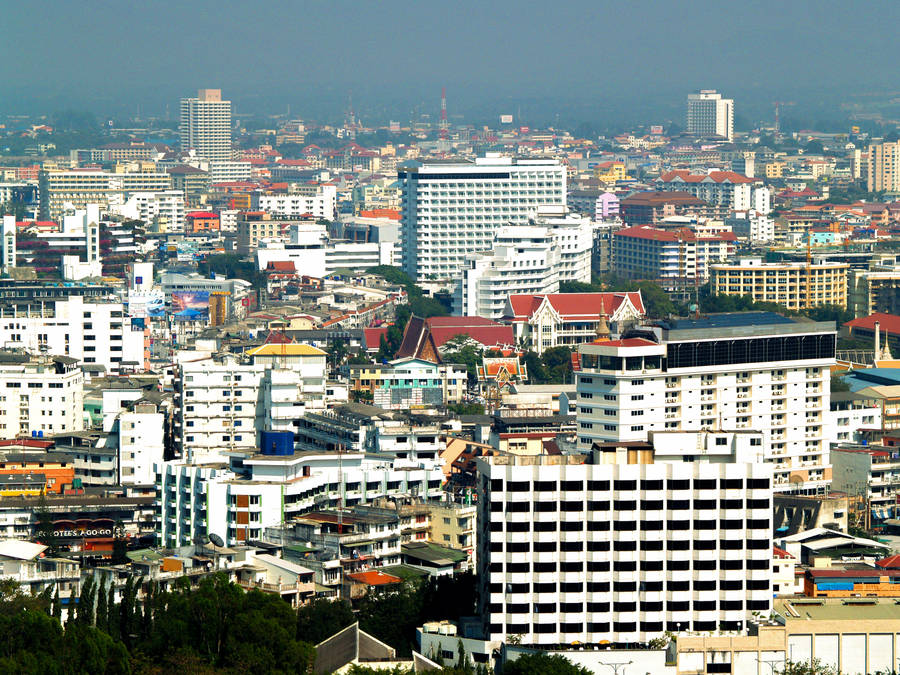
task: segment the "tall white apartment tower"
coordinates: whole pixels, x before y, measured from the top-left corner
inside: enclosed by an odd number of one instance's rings
[[[589,455],[483,457],[476,460],[478,475],[477,553],[480,607],[486,639],[505,641],[516,635],[523,645],[622,643],[645,643],[669,631],[742,631],[755,612],[765,616],[771,609],[772,521],[772,467],[758,460],[763,441],[759,432],[659,432],[646,443],[595,444]]]
[[[181,98],[181,120],[180,124],[181,144],[183,150],[194,149],[199,157],[210,160],[230,160],[232,156],[231,131],[231,102],[222,100],[220,89],[200,89],[196,98]]]
[[[595,442],[646,441],[652,431],[757,430],[763,434],[765,460],[773,465],[775,490],[814,494],[824,491],[832,478],[825,416],[830,409],[830,368],[835,362],[835,328],[833,322],[799,322],[770,312],[749,312],[684,319],[671,319],[624,334],[622,339],[580,345],[581,371],[576,374],[578,442],[581,451],[589,451]]]
[[[2,236],[2,247],[0,247],[0,267],[4,273],[10,269],[8,268],[16,266],[16,220],[14,215],[4,215],[2,221],[2,231],[0,231],[0,236]]]
[[[718,136],[730,142],[733,140],[733,128],[734,106],[733,99],[726,99],[714,90],[702,90],[698,93],[690,93],[687,98],[687,106],[686,129],[689,134],[700,136]]]
[[[557,159],[526,159],[505,157],[490,152],[486,157],[476,159],[474,163],[427,161],[398,169],[401,197],[401,225],[400,229],[402,268],[416,281],[435,279],[459,279],[466,255],[491,249],[495,231],[505,225],[526,225],[531,214],[541,205],[564,205],[566,198],[566,169]]]

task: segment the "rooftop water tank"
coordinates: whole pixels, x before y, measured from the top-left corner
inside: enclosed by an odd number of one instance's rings
[[[286,431],[267,431],[263,430],[261,434],[260,450],[263,455],[284,456],[289,456],[293,454],[294,437],[292,432]]]

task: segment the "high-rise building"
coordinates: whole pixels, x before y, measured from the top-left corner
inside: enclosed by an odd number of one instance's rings
[[[8,272],[9,268],[16,266],[16,220],[14,215],[4,215],[2,221],[2,230],[0,230],[0,237],[2,237],[2,245],[0,245],[0,266],[3,272]]]
[[[463,316],[479,316],[491,319],[500,319],[510,294],[534,294],[555,293],[559,291],[560,249],[547,228],[532,226],[508,226],[497,230],[492,251],[468,254],[465,259],[460,279],[454,293],[454,313]]]
[[[772,603],[771,564],[772,467],[759,460],[763,434],[753,431],[655,433],[648,442],[594,444],[589,455],[512,455],[477,458],[479,606],[486,639],[504,641],[516,635],[524,645],[542,645],[646,642],[668,631],[741,631],[754,613],[768,614]]]
[[[402,204],[400,232],[403,268],[414,280],[445,279],[459,279],[466,255],[491,249],[495,231],[506,225],[524,225],[539,205],[564,205],[566,198],[566,168],[556,159],[517,159],[490,153],[487,157],[475,159],[475,163],[428,161],[401,168],[398,172]]]
[[[891,193],[900,192],[900,142],[885,142],[885,143],[869,145],[868,159],[867,188],[869,192],[885,191]]]
[[[587,452],[595,442],[645,441],[652,431],[737,430],[755,429],[763,433],[766,460],[774,465],[775,489],[811,494],[822,491],[831,480],[826,422],[830,396],[830,368],[835,362],[835,328],[832,322],[801,322],[769,312],[750,312],[685,319],[670,319],[640,329],[632,336],[579,346],[581,371],[577,373],[578,413],[578,446]]]
[[[733,138],[734,103],[732,99],[726,99],[714,90],[702,90],[698,93],[690,93],[687,98],[687,120],[686,129],[689,134],[706,137],[715,136],[731,142]]]
[[[231,102],[222,100],[220,89],[199,89],[197,98],[185,98],[181,100],[181,120],[180,129],[182,150],[194,150],[199,157],[209,160],[232,160],[231,129]]]

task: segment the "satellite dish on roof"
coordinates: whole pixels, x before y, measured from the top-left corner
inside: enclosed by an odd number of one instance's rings
[[[210,543],[217,547],[224,547],[225,544],[221,536],[215,533],[209,533],[208,538]]]

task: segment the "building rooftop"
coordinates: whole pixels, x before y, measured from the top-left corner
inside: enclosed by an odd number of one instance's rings
[[[785,324],[796,323],[794,319],[772,312],[736,312],[732,313],[711,314],[695,318],[676,318],[663,320],[659,322],[662,327],[668,330],[684,330],[718,328],[728,328],[748,326]]]
[[[881,600],[873,598],[867,598],[860,602],[854,602],[836,598],[832,599],[800,600],[796,599],[776,599],[773,606],[774,610],[789,620],[868,620],[873,621],[900,620],[900,605],[896,604],[893,598]]]

